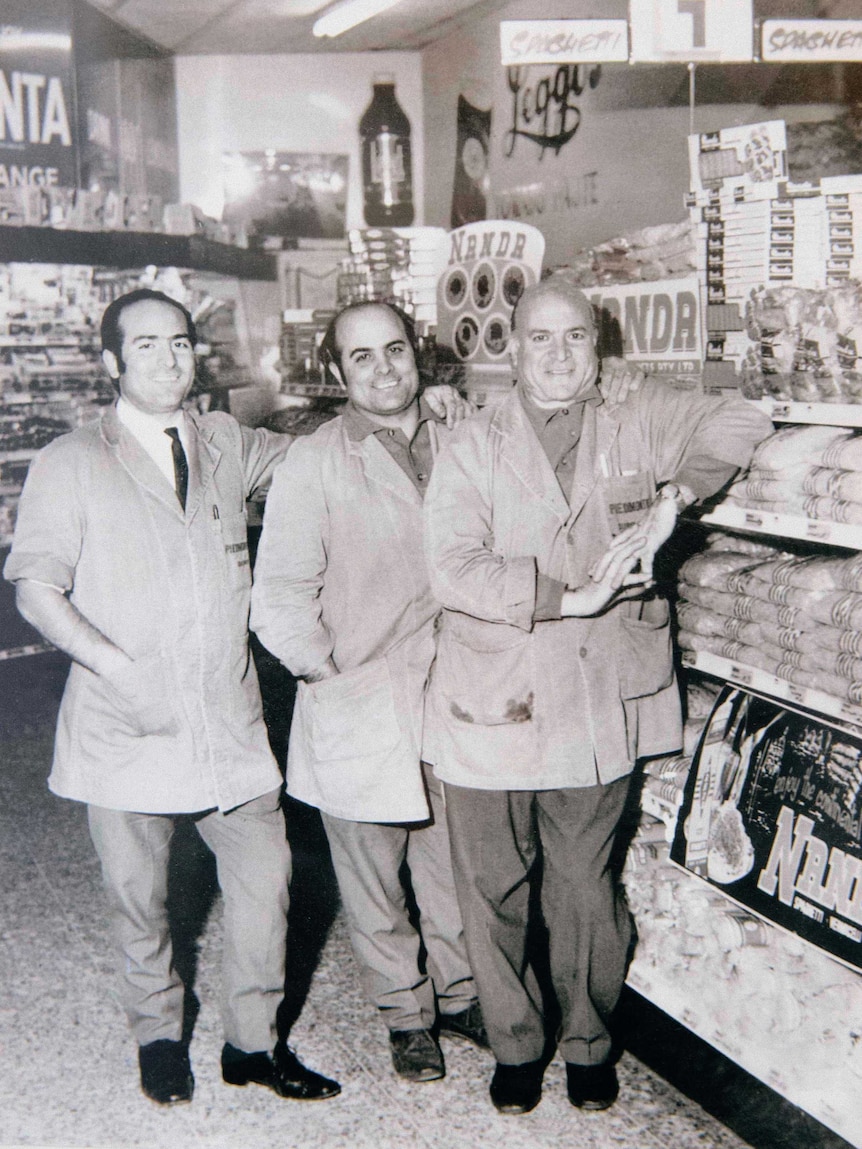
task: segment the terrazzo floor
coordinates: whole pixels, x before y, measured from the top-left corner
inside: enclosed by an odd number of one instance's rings
[[[746,1141],[627,1051],[620,1059],[621,1098],[609,1112],[593,1114],[578,1112],[566,1101],[564,1067],[557,1058],[547,1070],[543,1100],[533,1114],[503,1118],[491,1106],[486,1093],[493,1059],[474,1048],[443,1039],[447,1070],[445,1080],[418,1085],[403,1083],[391,1071],[385,1030],[363,999],[339,909],[325,844],[314,816],[299,806],[290,808],[288,824],[296,868],[291,915],[287,1023],[292,1021],[291,1042],[304,1062],[341,1081],[344,1090],[337,1099],[312,1104],[283,1101],[262,1087],[231,1088],[220,1082],[218,992],[221,914],[209,856],[193,836],[179,835],[173,899],[181,972],[195,986],[188,1011],[196,1086],[193,1104],[162,1110],[139,1092],[136,1051],[113,993],[113,967],[100,877],[81,805],[52,797],[46,787],[54,713],[63,676],[50,655],[37,657],[28,668],[0,666],[0,1128],[0,1146],[146,1146],[161,1149],[300,1149],[393,1149],[413,1145],[418,1149],[517,1149],[734,1149],[767,1141]],[[767,1123],[776,1136],[768,1149],[832,1149],[845,1144],[806,1119],[775,1129],[787,1113]],[[669,1060],[692,1062],[682,1045]]]

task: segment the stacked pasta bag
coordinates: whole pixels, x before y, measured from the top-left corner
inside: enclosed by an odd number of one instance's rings
[[[789,401],[858,404],[862,401],[862,287],[849,282],[839,287],[824,289],[804,289],[797,287],[762,287],[753,291],[745,309],[746,347],[740,366],[742,392],[749,398],[770,397]]]
[[[833,522],[857,525],[862,524],[862,435],[832,426],[786,426],[768,438],[755,451],[750,469],[731,485],[723,502],[753,510],[786,514]]]
[[[862,554],[848,558],[802,557],[745,540],[716,536],[705,550],[687,561],[680,570],[678,617],[680,646],[686,651],[707,652],[766,671],[795,685],[819,690],[841,701],[862,704]]]

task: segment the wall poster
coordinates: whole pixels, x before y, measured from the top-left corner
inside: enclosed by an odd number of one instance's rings
[[[75,187],[77,183],[70,11],[63,0],[48,0],[36,6],[26,0],[4,0],[0,36],[0,192],[10,188],[31,187]]]
[[[862,969],[862,735],[729,685],[719,696],[695,754],[671,852],[671,860],[718,887],[737,902],[812,943],[848,965]]]
[[[348,155],[293,153],[266,150],[254,152],[222,153],[225,199],[223,218],[225,222],[245,225],[252,241],[263,242],[268,239],[300,237],[342,239],[346,234],[346,211],[348,180]]]

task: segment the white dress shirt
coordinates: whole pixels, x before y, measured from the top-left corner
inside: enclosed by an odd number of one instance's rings
[[[121,396],[117,404],[117,415],[120,421],[138,441],[142,447],[151,457],[172,487],[176,488],[171,439],[164,431],[169,427],[178,427],[179,437],[188,458],[189,450],[187,421],[183,409],[166,415],[144,413]]]

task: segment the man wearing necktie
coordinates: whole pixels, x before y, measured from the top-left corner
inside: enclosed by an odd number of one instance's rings
[[[48,640],[74,660],[60,710],[50,787],[55,794],[87,803],[90,831],[102,865],[118,948],[121,1000],[138,1043],[142,1091],[165,1105],[192,1099],[193,1079],[183,1031],[183,985],[173,966],[166,908],[168,846],[178,817],[190,818],[216,857],[224,907],[222,1074],[228,1084],[261,1083],[283,1097],[313,1100],[337,1095],[340,1086],[303,1066],[276,1033],[276,1010],[283,996],[290,857],[280,803],[281,778],[268,744],[247,628],[251,580],[244,505],[254,491],[265,486],[292,439],[241,426],[226,413],[196,415],[182,409],[195,377],[195,326],[184,306],[146,288],[123,296],[108,307],[102,321],[103,358],[120,398],[100,419],[52,442],[35,458],[22,496],[17,531],[4,575],[16,582],[19,610]]]

